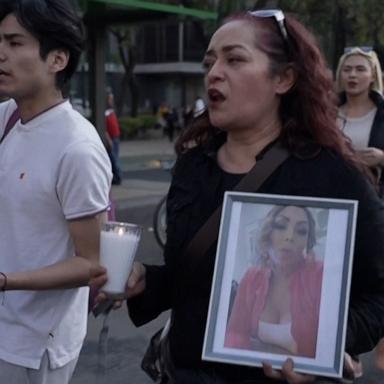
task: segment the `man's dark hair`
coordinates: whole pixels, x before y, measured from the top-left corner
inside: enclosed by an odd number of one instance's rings
[[[69,61],[65,69],[56,74],[56,87],[62,90],[74,73],[78,64],[82,51],[84,47],[85,39],[84,27],[80,18],[71,3],[67,0],[0,0],[0,21],[10,14],[13,14],[21,25],[39,41],[40,47],[40,56],[44,61],[51,50],[60,49],[66,50],[69,54]]]

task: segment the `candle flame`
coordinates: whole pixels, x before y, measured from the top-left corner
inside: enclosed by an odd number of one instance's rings
[[[124,229],[123,228],[119,228],[118,233],[119,237],[120,236],[124,235]]]

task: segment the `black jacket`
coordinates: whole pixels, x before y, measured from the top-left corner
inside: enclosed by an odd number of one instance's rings
[[[377,111],[373,122],[370,134],[368,146],[378,148],[384,151],[384,98],[380,95],[376,94],[371,97],[375,103],[377,107]],[[383,167],[381,167],[380,188],[380,195],[383,199],[384,195],[384,172]]]
[[[198,229],[222,201],[224,192],[233,188],[240,178],[225,173],[217,165],[214,152],[207,151],[202,148],[194,148],[178,159],[168,197],[168,239],[165,251],[165,266],[147,266],[147,287],[145,293],[128,301],[128,307],[131,318],[136,325],[141,325],[157,317],[163,311],[173,307],[173,323],[170,333],[170,345],[173,358],[177,367],[202,368],[213,364],[201,362],[201,356],[215,257],[216,245],[206,253],[206,262],[200,265],[197,273],[193,276],[183,276],[185,263],[183,250]],[[260,193],[351,199],[359,200],[357,227],[346,349],[350,354],[359,354],[371,350],[384,333],[384,208],[374,189],[356,169],[349,165],[339,156],[327,149],[320,149],[314,156],[292,156],[274,172],[259,190]],[[215,364],[227,371],[225,375],[237,372],[236,377],[249,377],[249,368]],[[260,370],[253,369],[251,376],[260,375]]]
[[[384,150],[384,98],[378,92],[371,91],[370,96],[371,99],[377,107],[377,111],[374,118],[371,129],[368,144],[369,147],[374,147],[379,149]],[[384,170],[382,166],[381,168],[379,184],[379,194],[383,199],[384,195]],[[346,101],[346,97],[344,92],[340,95],[341,105],[343,105]]]

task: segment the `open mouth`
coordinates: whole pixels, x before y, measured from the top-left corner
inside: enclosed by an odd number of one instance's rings
[[[219,91],[217,89],[213,89],[213,88],[208,90],[208,95],[209,101],[214,102],[212,103],[224,101],[226,99],[224,95]]]
[[[284,248],[280,250],[281,254],[288,256],[293,254],[293,250],[292,249]]]
[[[4,71],[0,69],[0,75],[8,76],[9,74],[9,73]]]

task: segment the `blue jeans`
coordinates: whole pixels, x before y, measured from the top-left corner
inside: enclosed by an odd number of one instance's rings
[[[117,167],[119,168],[119,147],[120,139],[117,137],[113,138],[112,139],[112,155],[114,156]]]
[[[120,141],[118,137],[116,137],[112,139],[112,148],[110,148],[109,155],[111,162],[112,166],[113,178],[113,184],[120,184],[121,182],[121,172],[119,162],[119,143]]]

